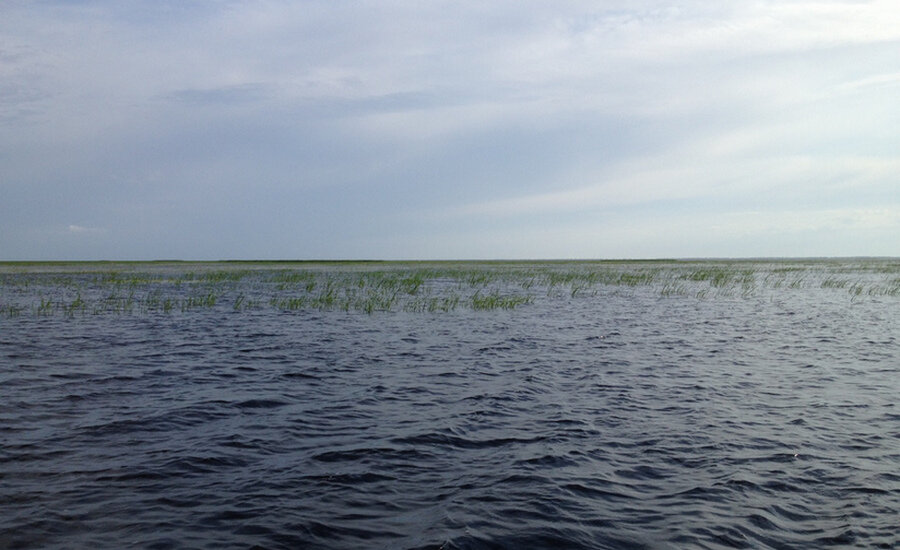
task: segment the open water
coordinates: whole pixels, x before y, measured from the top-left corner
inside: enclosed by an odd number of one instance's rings
[[[19,316],[0,319],[0,548],[324,548],[459,549],[504,548],[900,548],[900,301],[893,297],[857,297],[821,288],[773,291],[750,296],[661,295],[658,288],[640,286],[626,290],[601,288],[589,296],[541,298],[508,311],[380,312],[213,308],[171,313]]]

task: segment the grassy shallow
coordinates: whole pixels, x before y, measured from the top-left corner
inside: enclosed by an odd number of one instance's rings
[[[524,308],[538,300],[576,300],[609,292],[650,291],[661,297],[689,297],[697,299],[747,298],[815,290],[853,300],[867,297],[900,298],[900,259],[825,259],[815,260],[501,261],[441,262],[293,262],[289,261],[189,262],[0,262],[0,317],[13,318],[24,315],[74,317],[79,315],[181,313],[202,309],[235,312],[262,310],[338,310],[367,313],[398,311],[417,312],[447,312],[459,309],[488,310]]]

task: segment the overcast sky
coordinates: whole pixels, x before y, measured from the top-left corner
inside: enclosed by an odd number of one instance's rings
[[[3,1],[0,5],[0,259],[310,259],[615,258],[900,255],[900,6],[895,0],[797,1],[399,1]]]

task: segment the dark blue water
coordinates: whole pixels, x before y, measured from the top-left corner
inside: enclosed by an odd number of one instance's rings
[[[202,309],[171,314],[17,316],[0,320],[0,548],[662,548],[900,548],[900,364],[898,300],[813,290],[738,297],[661,296],[658,289],[638,287],[627,292],[602,289],[587,297],[544,299],[510,310],[429,313]]]

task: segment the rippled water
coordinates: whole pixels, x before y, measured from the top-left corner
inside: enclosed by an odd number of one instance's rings
[[[663,295],[651,285],[626,289],[601,287],[584,296],[542,296],[513,310],[363,313],[342,311],[210,308],[166,314],[22,315],[0,319],[0,544],[1,548],[401,548],[900,548],[900,353],[900,302],[896,298],[850,295],[821,287],[771,290],[748,296]]]

